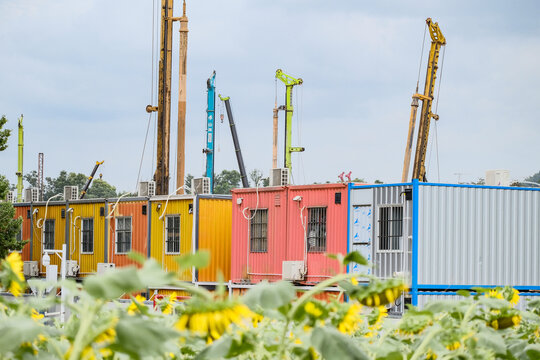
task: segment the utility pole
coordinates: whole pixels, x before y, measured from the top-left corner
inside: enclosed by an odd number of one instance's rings
[[[179,84],[178,107],[178,124],[177,147],[177,172],[176,187],[179,188],[184,185],[185,173],[185,128],[186,106],[186,69],[187,53],[188,31],[188,19],[186,15],[186,4],[184,0],[183,5],[183,14],[179,21],[180,21],[179,60]],[[178,192],[178,194],[184,194],[184,190],[182,187]]]
[[[23,152],[24,142],[23,117],[22,113],[18,121],[18,170],[16,174],[18,179],[17,186],[17,202],[23,202],[22,196],[23,188]]]
[[[157,165],[154,177],[156,184],[156,195],[161,195],[168,194],[169,182],[170,142],[170,120],[171,98],[171,77],[172,55],[172,42],[173,0],[162,0],[161,13],[161,31],[159,73],[158,106],[147,105],[146,112],[152,112],[157,111],[158,115],[157,122]]]

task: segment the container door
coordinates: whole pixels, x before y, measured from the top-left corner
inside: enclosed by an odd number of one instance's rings
[[[373,213],[371,205],[355,205],[352,210],[352,225],[351,238],[352,244],[351,249],[358,252],[363,256],[371,263],[372,261],[372,227]],[[369,266],[364,266],[357,264],[352,264],[350,270],[353,273],[363,273],[372,274],[372,268]]]

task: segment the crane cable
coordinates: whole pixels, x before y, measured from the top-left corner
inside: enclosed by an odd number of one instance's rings
[[[155,9],[156,5],[155,5],[157,1],[153,0],[152,7],[152,33],[151,56],[151,75],[150,98],[150,103],[152,103],[154,99],[154,66],[155,60],[154,56],[155,48],[155,23],[156,13]],[[137,191],[138,184],[140,179],[140,176],[144,158],[145,150],[147,142],[152,116],[153,112],[149,113],[147,127],[143,146],[139,168],[138,173],[135,189]]]
[[[423,42],[422,43],[421,54],[418,73],[417,80],[416,91],[418,94],[419,85],[419,81],[421,73],[421,68],[422,66],[424,49],[426,38],[426,34],[428,25],[426,24],[424,28]]]

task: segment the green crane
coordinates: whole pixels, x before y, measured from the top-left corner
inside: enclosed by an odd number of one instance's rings
[[[17,186],[17,202],[23,202],[22,196],[23,192],[23,149],[24,145],[23,140],[24,136],[23,125],[23,116],[22,113],[18,121],[18,170],[16,173],[18,179]]]
[[[285,167],[292,171],[291,152],[302,152],[306,149],[303,147],[291,147],[292,129],[293,107],[292,103],[292,99],[293,87],[297,85],[301,85],[304,81],[300,78],[296,79],[286,74],[280,69],[277,69],[275,77],[280,80],[284,83],[286,87],[285,110],[286,114],[285,129]]]

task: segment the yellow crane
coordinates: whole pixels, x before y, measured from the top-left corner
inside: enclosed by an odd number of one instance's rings
[[[408,135],[405,153],[404,163],[402,175],[402,182],[406,182],[408,177],[413,139],[418,105],[418,100],[422,100],[422,106],[414,164],[412,178],[422,181],[426,181],[425,159],[426,155],[431,117],[438,121],[438,115],[431,112],[432,108],[434,89],[440,51],[442,46],[446,45],[446,40],[437,23],[428,18],[426,22],[431,38],[431,45],[428,60],[424,94],[418,94],[418,84],[412,101]]]

